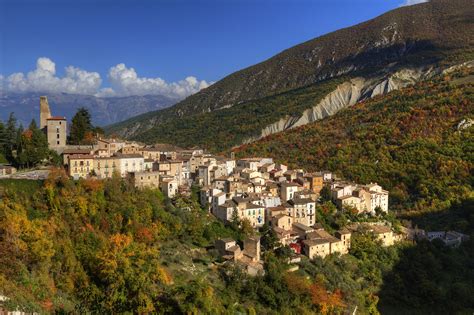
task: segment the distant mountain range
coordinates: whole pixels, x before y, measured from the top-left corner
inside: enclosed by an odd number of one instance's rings
[[[44,93],[9,93],[5,94],[0,94],[0,119],[5,121],[11,112],[14,112],[18,120],[26,126],[34,118],[39,121],[39,97],[43,95],[48,96],[48,101],[53,115],[64,116],[71,120],[78,107],[85,107],[90,110],[94,124],[101,126],[107,125],[127,119],[140,114],[165,108],[174,104],[179,100],[159,95],[100,98],[87,95],[70,94],[62,93],[58,94]]]
[[[432,0],[426,3],[399,8],[364,23],[328,34],[288,49],[261,63],[234,73],[169,108],[144,114],[107,127],[107,132],[146,142],[167,142],[182,146],[198,145],[216,151],[221,150],[321,119],[358,102],[405,87],[438,74],[445,69],[474,59],[474,2],[470,0]]]

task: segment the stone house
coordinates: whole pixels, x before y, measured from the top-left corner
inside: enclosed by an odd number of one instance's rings
[[[178,183],[173,177],[160,175],[160,186],[161,190],[167,197],[172,198],[176,196],[178,192]]]
[[[94,169],[94,157],[91,155],[76,154],[78,155],[70,155],[69,157],[68,168],[69,176],[73,177],[76,180],[80,178],[87,178],[91,173]]]
[[[313,259],[317,256],[323,258],[329,255],[330,253],[330,243],[328,240],[320,238],[315,238],[317,239],[304,240],[303,243],[303,250],[306,256],[307,256],[311,259]]]
[[[296,191],[300,190],[300,185],[299,185],[295,183],[282,182],[281,184],[280,182],[280,197],[282,201],[287,201],[293,198]]]
[[[316,205],[315,201],[310,199],[298,198],[288,200],[286,206],[288,213],[294,220],[296,222],[304,224],[308,226],[312,226],[315,222],[315,209]]]
[[[324,185],[324,178],[323,174],[319,172],[320,173],[313,173],[307,174],[303,177],[310,183],[310,188],[314,193],[319,194]]]
[[[119,166],[121,177],[125,177],[130,173],[136,172],[140,172],[144,171],[144,157],[138,154],[121,154],[119,153],[115,155],[118,159]]]
[[[113,156],[111,157],[98,157],[94,158],[94,171],[99,179],[111,178],[115,172],[120,175],[121,175],[120,166],[120,162],[118,158],[118,157]]]
[[[145,171],[143,172],[139,172],[131,173],[134,184],[135,187],[140,188],[159,188],[160,186],[160,176],[159,172],[151,172]]]

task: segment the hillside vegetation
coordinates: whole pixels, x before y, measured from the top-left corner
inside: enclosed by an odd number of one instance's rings
[[[404,311],[417,312],[471,313],[474,309],[473,271],[468,264],[474,257],[474,241],[466,242],[457,250],[426,242],[416,245],[405,243],[387,248],[382,247],[369,235],[353,236],[350,255],[320,258],[310,261],[304,256],[298,272],[288,272],[288,248],[264,251],[265,276],[250,277],[236,267],[223,265],[212,245],[216,238],[231,237],[241,242],[247,232],[236,225],[225,226],[198,206],[196,195],[191,198],[178,197],[173,203],[156,190],[138,191],[119,177],[103,181],[93,180],[71,181],[61,170],[55,170],[47,181],[0,180],[0,293],[10,299],[5,303],[7,308],[40,313],[116,314],[122,313],[193,314],[343,314],[357,309],[361,314],[377,314],[380,305],[396,314]],[[319,221],[327,223],[333,221],[332,206],[327,204],[317,208]],[[471,235],[474,228],[474,219],[467,213],[459,213]],[[262,233],[262,248],[268,249],[274,241],[271,233]]]
[[[459,125],[462,121],[467,122],[474,120],[474,91],[471,72],[466,72],[440,78],[419,84],[348,108],[329,118],[288,131],[273,135],[251,144],[234,149],[238,156],[269,156],[292,167],[301,167],[311,171],[328,169],[347,179],[362,183],[377,182],[390,191],[390,208],[394,210],[411,210],[415,213],[431,210],[440,210],[449,208],[451,204],[472,195],[474,156],[474,128]]]
[[[296,110],[291,106],[286,106],[286,101],[276,102],[270,97],[309,87],[311,91],[321,94],[326,91],[328,80],[360,76],[368,78],[375,75],[392,73],[400,69],[430,65],[441,66],[456,64],[473,59],[474,6],[471,0],[434,0],[420,5],[399,8],[367,22],[331,33],[290,48],[263,62],[232,74],[194,95],[167,109],[144,114],[106,128],[107,133],[150,142],[174,142],[179,145],[186,145],[188,137],[198,140],[197,145],[208,145],[208,149],[219,150],[223,144],[219,143],[215,146],[206,140],[200,141],[196,134],[217,140],[221,135],[221,129],[215,128],[215,118],[220,118],[219,114],[213,115],[214,111],[222,111],[234,117],[234,121],[226,120],[237,134],[223,145],[240,145],[240,129],[248,134],[253,130],[252,136],[256,136],[263,127],[288,115],[297,116],[312,103],[301,102]],[[270,118],[266,113],[270,107],[274,112]],[[254,110],[256,106],[265,108],[261,113]],[[257,116],[252,121],[247,120],[248,116]]]
[[[167,121],[137,135],[132,139],[148,143],[161,142],[178,144],[185,147],[199,146],[212,151],[222,151],[243,142],[244,140],[254,136],[260,131],[261,126],[265,126],[290,113],[301,113],[304,109],[314,106],[325,96],[336,87],[340,80],[331,80],[319,84],[255,101],[247,102],[238,106],[195,115]]]

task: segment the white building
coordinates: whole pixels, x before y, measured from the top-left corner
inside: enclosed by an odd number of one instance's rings
[[[375,210],[378,206],[384,212],[388,212],[388,198],[389,194],[388,191],[382,189],[382,187],[376,183],[372,183],[368,185],[366,185],[366,187],[370,193],[370,207],[369,212],[375,212]]]
[[[118,159],[120,172],[122,177],[126,177],[128,173],[135,172],[141,172],[145,170],[144,165],[144,157],[138,154],[119,154],[117,155]]]

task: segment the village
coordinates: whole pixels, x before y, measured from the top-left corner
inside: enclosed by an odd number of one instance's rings
[[[52,116],[46,97],[40,97],[40,125],[47,135],[49,147],[62,155],[63,165],[72,179],[90,178],[105,179],[117,176],[128,179],[139,189],[148,188],[158,189],[170,199],[180,195],[191,195],[191,187],[199,187],[199,198],[201,206],[217,218],[227,224],[236,219],[249,225],[256,231],[266,225],[273,230],[281,246],[288,246],[297,255],[304,255],[311,259],[318,257],[323,258],[331,254],[347,254],[351,246],[351,236],[355,233],[371,233],[379,242],[381,246],[392,246],[397,240],[440,239],[447,245],[457,247],[467,236],[457,232],[426,232],[420,229],[403,227],[396,233],[390,223],[382,219],[368,222],[348,222],[344,228],[330,235],[316,219],[316,207],[321,204],[323,191],[340,212],[349,211],[356,214],[374,218],[389,212],[389,192],[377,183],[356,183],[345,181],[328,171],[309,173],[302,169],[291,169],[267,157],[236,158],[232,152],[228,158],[210,154],[201,149],[184,149],[168,144],[157,144],[149,146],[136,142],[112,138],[97,137],[95,145],[67,145],[67,121],[65,117]],[[250,275],[264,271],[260,253],[260,237],[256,234],[243,242],[243,249],[234,239],[219,239],[214,245],[223,259],[243,265]],[[2,175],[6,176],[15,172],[11,167],[2,166]]]

